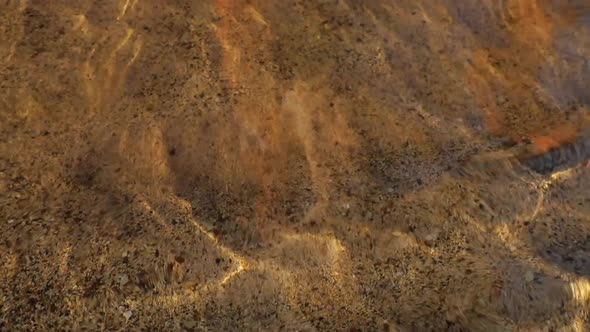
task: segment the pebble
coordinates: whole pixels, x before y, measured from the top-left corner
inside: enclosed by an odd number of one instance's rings
[[[9,225],[10,224],[11,224],[15,222],[15,220],[14,219],[10,219],[7,221]]]
[[[431,233],[426,235],[424,239],[425,244],[432,247],[438,238],[438,232],[433,232]]]
[[[123,312],[124,317],[128,320],[130,319],[132,315],[132,311],[130,310],[126,310],[128,311]]]
[[[527,271],[525,274],[525,281],[530,282],[532,282],[534,279],[534,273],[531,271]]]
[[[129,279],[127,275],[125,274],[121,274],[119,278],[120,287],[124,287],[129,281]]]

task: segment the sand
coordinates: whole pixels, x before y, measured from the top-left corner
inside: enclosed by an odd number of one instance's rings
[[[549,155],[559,168],[534,167],[527,159],[573,144],[583,149],[590,96],[590,8],[586,1],[512,0],[285,1],[7,0],[0,1],[0,331],[29,331],[588,331],[590,327],[590,171],[584,158],[565,164],[559,154]]]

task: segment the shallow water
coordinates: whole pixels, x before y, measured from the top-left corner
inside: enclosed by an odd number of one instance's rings
[[[590,7],[586,1],[529,0],[473,1],[165,1],[7,1],[0,1],[0,328],[10,330],[290,330],[490,331],[587,330],[590,293],[590,195],[587,148],[590,69]]]

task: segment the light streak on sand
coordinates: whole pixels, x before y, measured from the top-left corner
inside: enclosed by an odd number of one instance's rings
[[[541,182],[539,193],[539,197],[534,211],[529,220],[534,220],[542,210],[545,196],[545,193],[550,189],[552,185],[571,179],[576,176],[577,172],[579,171],[579,167],[573,167],[560,171],[556,172],[550,175],[550,178]]]
[[[578,332],[587,331],[586,326],[587,328],[588,311],[590,307],[590,281],[586,278],[579,278],[569,284],[572,297],[576,305],[578,310],[572,323],[572,330]]]
[[[580,305],[586,305],[590,304],[590,281],[586,278],[580,278],[570,283],[571,290],[573,299]]]
[[[229,272],[221,278],[221,280],[217,285],[223,285],[230,281],[234,277],[241,272],[245,271],[247,264],[246,259],[237,254],[232,250],[221,244],[218,238],[199,223],[192,218],[189,218],[191,222],[199,232],[206,236],[222,253],[230,257],[235,262],[236,266],[234,270]],[[160,215],[157,211],[152,208],[150,204],[144,201],[140,204],[144,209],[152,214],[155,218],[167,231],[171,231],[170,226],[164,221],[164,217]]]
[[[243,262],[238,261],[238,266],[236,270],[230,272],[221,280],[220,285],[224,285],[229,281],[235,276],[241,272],[245,269],[243,264],[241,263]]]
[[[235,270],[229,272],[223,277],[219,283],[220,286],[225,284],[230,281],[233,277],[246,270],[247,264],[246,260],[232,250],[221,244],[218,238],[211,232],[206,229],[198,222],[191,218],[191,222],[195,227],[198,231],[206,236],[219,248],[222,253],[227,255],[235,262],[237,266]]]
[[[216,235],[212,232],[208,230],[200,223],[193,218],[190,214],[191,208],[191,204],[187,201],[176,196],[173,196],[172,199],[185,214],[190,222],[196,229],[200,233],[204,235],[225,255],[232,259],[236,267],[231,271],[228,272],[220,278],[218,282],[213,283],[206,283],[197,289],[203,290],[208,289],[212,286],[217,287],[223,286],[240,273],[246,271],[249,265],[247,259],[238,254],[231,249],[223,245]]]
[[[85,80],[87,95],[93,108],[99,108],[103,106],[102,102],[108,98],[112,93],[116,93],[124,82],[127,73],[129,69],[135,62],[139,56],[143,48],[143,42],[141,36],[138,36],[133,28],[127,28],[124,35],[114,46],[105,59],[101,58],[101,48],[105,41],[109,40],[109,36],[105,36],[95,43],[91,50],[88,54],[82,68],[83,76]],[[130,57],[121,66],[117,66],[122,48],[127,46],[131,41],[133,49],[132,52],[122,52],[124,55]],[[84,16],[80,14],[80,20],[83,20]],[[104,65],[97,65],[103,62],[104,60]]]
[[[573,178],[576,174],[576,170],[579,168],[571,168],[551,174],[551,179],[550,183],[552,184],[558,182],[567,180]]]
[[[130,28],[128,28],[125,36],[117,45],[111,54],[109,58],[109,62],[112,62],[114,58],[121,48],[123,48],[129,41],[131,37],[134,33],[134,29]]]
[[[318,251],[318,259],[325,263],[331,277],[335,285],[345,285],[343,277],[346,273],[345,268],[346,264],[342,262],[347,259],[346,255],[347,249],[338,238],[330,234],[302,234],[292,233],[290,234],[283,234],[284,242],[286,252],[291,252],[293,249],[298,250],[306,248],[316,248]]]
[[[128,10],[133,8],[137,2],[137,0],[125,0],[125,2],[122,9],[120,13],[116,19],[119,20],[124,16],[125,16]]]
[[[141,39],[134,44],[134,48],[133,55],[129,62],[127,64],[127,68],[131,66],[134,63],[141,52],[143,45],[143,43]]]
[[[264,18],[253,6],[250,5],[246,7],[245,11],[246,11],[258,22],[264,25],[264,26],[268,26],[268,24]]]

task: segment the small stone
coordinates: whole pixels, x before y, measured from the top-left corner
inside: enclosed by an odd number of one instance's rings
[[[126,310],[128,311],[123,312],[124,317],[128,320],[130,319],[132,315],[132,311],[130,310]]]
[[[15,222],[15,220],[14,219],[10,219],[7,221],[9,225],[10,224],[11,224]]]
[[[532,282],[534,279],[534,273],[531,271],[527,271],[525,274],[525,281],[528,282]]]
[[[424,238],[424,243],[429,246],[433,246],[436,241],[438,238],[438,233],[436,232],[432,232],[434,233],[427,234]]]
[[[119,276],[119,281],[120,287],[124,287],[129,281],[129,279],[127,275],[125,274],[123,274]]]

